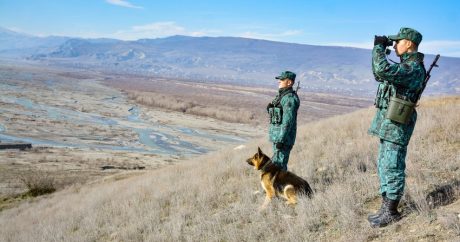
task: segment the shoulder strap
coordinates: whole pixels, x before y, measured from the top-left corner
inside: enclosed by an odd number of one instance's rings
[[[295,91],[291,89],[290,91],[287,91],[280,96],[271,103],[276,107],[281,105],[280,104],[282,99],[282,98],[288,94],[292,93],[297,96],[297,95]]]

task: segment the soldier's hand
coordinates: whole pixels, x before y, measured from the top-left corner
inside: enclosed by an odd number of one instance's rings
[[[267,106],[266,110],[267,110],[268,113],[269,109],[270,108],[274,107],[275,106],[271,103],[270,102]]]
[[[276,145],[275,145],[277,149],[281,149],[285,146],[284,145],[283,143],[276,143]]]
[[[385,36],[378,36],[376,35],[374,39],[374,46],[377,45],[382,45],[384,47],[389,46],[388,44],[389,42],[388,38]]]

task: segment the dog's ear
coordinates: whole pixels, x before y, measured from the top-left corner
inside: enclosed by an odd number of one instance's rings
[[[262,152],[259,146],[258,149],[258,155],[261,156],[262,154]]]

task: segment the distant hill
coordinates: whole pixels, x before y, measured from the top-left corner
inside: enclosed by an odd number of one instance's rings
[[[174,78],[255,85],[275,85],[274,76],[283,70],[291,70],[297,73],[302,87],[311,91],[322,91],[343,93],[371,97],[374,93],[376,84],[372,75],[370,65],[371,51],[366,49],[343,47],[305,45],[234,37],[199,37],[177,36],[155,39],[143,39],[135,41],[125,41],[110,39],[81,39],[58,37],[42,38],[22,35],[11,31],[1,31],[0,38],[0,57],[4,56],[21,58],[49,64],[80,68],[88,68],[110,72],[135,74],[169,78]],[[434,94],[460,94],[460,58],[442,57],[439,62],[440,68],[434,70],[427,92]],[[426,55],[426,66],[433,60],[434,56]]]
[[[70,38],[68,37],[60,37],[56,36],[44,37],[38,37],[26,34],[16,32],[0,27],[0,56],[12,56],[19,57],[23,58],[33,54],[50,51],[58,47]]]

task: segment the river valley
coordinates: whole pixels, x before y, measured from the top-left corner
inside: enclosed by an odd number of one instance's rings
[[[21,186],[17,178],[30,171],[52,173],[63,186],[79,181],[84,182],[96,177],[111,175],[128,170],[137,172],[179,162],[226,147],[236,147],[253,138],[262,137],[265,132],[262,128],[255,128],[246,124],[224,122],[214,119],[142,106],[130,101],[122,90],[107,86],[99,81],[102,77],[97,75],[72,73],[28,67],[0,66],[0,142],[6,143],[17,142],[31,143],[35,147],[31,150],[0,150],[0,195],[17,192]],[[113,169],[100,169],[107,166]]]

